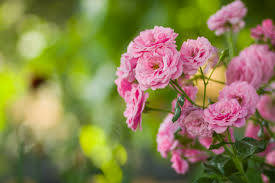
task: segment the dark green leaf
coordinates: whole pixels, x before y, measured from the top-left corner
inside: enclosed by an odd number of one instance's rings
[[[222,142],[217,144],[212,144],[209,148],[209,150],[218,149],[227,143],[223,142]]]
[[[172,119],[172,123],[173,122],[177,121],[181,114],[181,108],[178,106],[176,106],[174,115]]]
[[[185,101],[185,97],[183,96],[179,96],[177,100],[177,101],[181,107],[182,106],[183,106]]]
[[[264,151],[266,147],[267,142],[263,140],[259,141],[255,139],[247,137],[246,137],[239,141],[236,141],[234,145],[233,143],[235,149],[236,149],[238,156],[243,157],[241,158],[246,158],[256,153],[258,153]]]
[[[263,168],[263,174],[267,176],[269,178],[269,182],[271,183],[275,183],[275,167],[271,166],[269,166],[265,165]]]
[[[231,182],[234,183],[246,183],[242,178],[239,172],[237,173],[235,173],[231,175],[228,177]]]

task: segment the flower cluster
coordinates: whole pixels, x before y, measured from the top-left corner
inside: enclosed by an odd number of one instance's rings
[[[157,136],[157,149],[163,158],[170,158],[173,167],[178,174],[186,174],[190,164],[200,161],[206,161],[209,155],[226,153],[230,156],[238,150],[235,145],[234,129],[246,126],[245,137],[254,139],[243,139],[251,143],[257,140],[274,138],[273,131],[275,131],[269,124],[275,122],[274,91],[275,87],[274,78],[275,54],[269,44],[269,40],[274,46],[274,27],[271,20],[264,20],[263,25],[251,30],[254,39],[265,41],[267,44],[253,44],[241,51],[238,56],[230,55],[225,50],[219,54],[218,49],[213,46],[206,37],[185,40],[178,52],[175,39],[179,35],[171,29],[158,26],[140,33],[129,45],[126,52],[121,56],[121,63],[117,70],[115,82],[119,93],[126,103],[126,109],[124,113],[128,127],[135,131],[139,126],[141,129],[142,112],[155,110],[169,112],[159,128]],[[216,14],[211,16],[208,21],[208,27],[218,35],[228,32],[237,32],[245,25],[243,18],[248,10],[240,0],[235,1],[219,10]],[[171,110],[153,108],[146,102],[149,96],[146,90],[162,89],[168,86],[177,92],[176,98],[172,102]],[[220,92],[217,101],[207,101],[206,88],[209,82],[221,82],[210,79],[213,73],[218,66],[226,67],[226,81],[225,86]],[[275,142],[270,142],[265,149],[254,151],[260,155],[266,155],[266,163],[275,166]],[[195,86],[197,79],[203,80],[204,89],[202,105],[197,104],[196,100],[199,89]],[[234,157],[237,169],[240,169],[240,161],[238,164],[235,153]],[[265,180],[269,179],[262,175]],[[210,74],[206,71],[211,70]],[[228,147],[232,148],[231,152]]]

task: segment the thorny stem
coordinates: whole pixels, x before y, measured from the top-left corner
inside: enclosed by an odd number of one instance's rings
[[[205,81],[205,77],[202,69],[200,66],[200,72],[201,72],[204,85],[204,89],[203,100],[203,110],[205,107],[205,103],[206,93],[206,89],[208,82]]]
[[[195,106],[200,107],[200,106],[195,103],[186,93],[179,85],[176,81],[171,80],[171,82],[170,82],[174,89],[178,90],[180,93],[181,94],[192,104]]]

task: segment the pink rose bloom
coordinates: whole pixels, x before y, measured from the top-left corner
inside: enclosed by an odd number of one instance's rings
[[[206,148],[209,149],[213,142],[213,138],[211,137],[201,137],[200,136],[199,141],[201,144],[202,145]],[[224,152],[224,148],[222,147],[221,147],[218,149],[211,150],[216,154],[220,154]]]
[[[246,82],[242,81],[236,81],[227,86],[220,92],[219,96],[219,100],[224,99],[236,99],[243,108],[247,110],[247,118],[251,115],[255,113],[256,109],[256,106],[259,100],[259,97],[254,87]]]
[[[183,149],[182,151],[185,158],[187,158],[189,162],[194,163],[201,161],[203,161],[207,159],[207,155],[203,152],[196,149]]]
[[[182,123],[179,124],[184,126],[189,134],[194,137],[196,136],[209,137],[212,135],[212,129],[210,128],[208,123],[204,121],[203,112],[204,114],[203,110],[199,109],[197,110],[191,111],[184,119]]]
[[[180,57],[182,63],[183,61],[183,73],[186,75],[193,75],[197,72],[198,68],[208,63],[209,66],[205,66],[208,67],[206,68],[215,66],[218,60],[217,53],[217,49],[211,45],[211,44],[206,38],[202,37],[198,37],[197,40],[193,40],[189,39],[183,43],[180,52],[181,56]]]
[[[129,45],[127,51],[129,54],[136,58],[140,57],[144,52],[150,52],[155,49],[158,48],[166,47],[171,48],[176,48],[176,42],[175,40],[178,35],[179,34],[175,33],[173,29],[169,28],[165,28],[161,26],[155,26],[154,29],[146,30],[140,33],[140,35],[135,38]]]
[[[274,150],[270,152],[269,152],[266,157],[266,163],[267,163],[271,165],[275,166],[275,150]]]
[[[275,43],[275,27],[271,19],[265,19],[267,20],[263,20],[262,25],[257,25],[257,27],[252,29],[251,30],[251,35],[254,39],[259,40],[266,41],[266,43],[269,39],[274,47]]]
[[[119,77],[115,80],[115,84],[117,85],[117,90],[120,96],[125,99],[126,95],[126,93],[131,91],[132,87],[132,85],[136,85],[131,83],[126,79],[121,77]]]
[[[146,89],[150,88],[154,90],[160,88],[165,88],[169,83],[171,79],[177,79],[182,73],[182,62],[179,61],[179,52],[175,49],[177,48],[168,48],[164,47],[164,48],[155,49],[154,51],[146,52],[138,59],[138,62],[136,68],[136,78],[139,83],[142,90],[146,90]]]
[[[126,103],[126,109],[124,113],[124,115],[127,119],[126,123],[127,123],[129,128],[130,128],[134,131],[136,131],[137,127],[139,126],[141,130],[141,127],[142,113],[144,109],[145,105],[145,103],[149,95],[141,90],[138,85],[133,85],[131,92],[127,92],[126,97],[125,95]]]
[[[235,81],[246,81],[250,84],[257,89],[258,88],[259,88],[261,84],[266,83],[267,83],[274,73],[273,69],[275,64],[275,54],[271,51],[269,50],[267,45],[259,45],[255,44],[248,47],[241,52],[240,55],[232,59],[232,60],[228,66],[227,73],[226,71],[227,83],[229,84],[233,83]]]
[[[160,126],[157,136],[157,151],[161,153],[162,157],[166,158],[167,157],[167,153],[174,149],[178,144],[178,142],[174,137],[175,132],[180,128],[178,124],[179,123],[174,123],[172,122],[173,114],[168,114],[166,118],[165,118],[163,122]]]
[[[172,152],[172,156],[171,160],[172,164],[172,168],[176,170],[175,171],[179,174],[184,174],[188,171],[189,167],[189,165],[187,161],[182,157],[183,155],[183,153],[181,149],[177,149]]]
[[[273,121],[275,122],[275,106],[273,100],[272,102],[272,97],[268,95],[263,95],[265,96],[261,96],[259,103],[258,102],[257,108],[259,112],[262,116],[263,117],[268,120]]]
[[[232,29],[234,32],[238,32],[240,29],[244,27],[245,23],[242,18],[246,15],[247,11],[247,10],[245,6],[240,0],[237,0],[223,7],[213,15],[210,17],[207,23],[210,30],[215,31],[216,35],[220,35]]]
[[[245,125],[245,116],[247,115],[247,111],[242,108],[236,99],[232,99],[228,100],[226,99],[222,99],[216,103],[211,105],[206,109],[204,111],[204,118],[210,125],[208,126],[218,133],[223,133],[227,128],[228,127],[233,126],[237,127],[241,127]]]
[[[269,183],[269,178],[263,174],[261,174],[262,179],[264,183]]]
[[[126,53],[121,56],[121,62],[120,67],[117,68],[117,70],[116,74],[118,77],[127,79],[129,82],[133,82],[135,79],[135,68],[137,63],[137,59],[130,56]]]
[[[247,126],[245,130],[245,136],[248,137],[256,139],[258,139],[258,133],[260,129],[260,126],[259,125],[255,125],[254,123],[250,121],[250,122],[247,123]]]

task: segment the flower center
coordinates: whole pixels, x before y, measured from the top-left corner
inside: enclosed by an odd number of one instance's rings
[[[159,65],[158,64],[155,64],[151,67],[155,70],[159,68]]]

